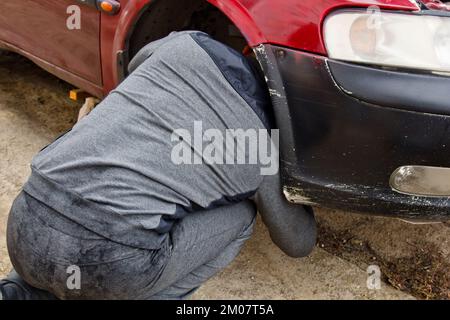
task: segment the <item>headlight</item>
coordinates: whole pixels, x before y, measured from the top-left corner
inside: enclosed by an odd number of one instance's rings
[[[324,38],[329,57],[338,60],[348,61],[369,64],[427,70],[441,72],[450,72],[450,17],[431,16],[382,12],[377,11],[373,12],[341,11],[330,15],[324,22]]]

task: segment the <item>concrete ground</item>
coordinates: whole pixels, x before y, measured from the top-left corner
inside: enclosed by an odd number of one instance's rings
[[[450,230],[448,224],[412,225],[393,219],[372,217],[316,208],[320,233],[317,247],[309,257],[302,259],[292,259],[284,255],[271,241],[264,225],[259,220],[254,236],[248,242],[239,256],[228,268],[205,284],[193,297],[199,299],[415,299],[450,299]],[[6,220],[12,202],[29,174],[29,164],[34,154],[60,134],[73,127],[80,104],[69,101],[67,95],[70,86],[46,73],[24,59],[14,55],[0,53],[0,276],[4,276],[11,268],[7,253],[5,240]],[[368,290],[367,285],[367,265],[377,265],[381,269],[383,282],[380,290]]]

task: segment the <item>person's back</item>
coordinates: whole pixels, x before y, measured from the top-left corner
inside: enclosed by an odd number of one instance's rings
[[[69,218],[103,235],[123,243],[151,249],[157,248],[162,240],[155,238],[152,244],[144,230],[155,230],[164,236],[175,220],[183,217],[189,212],[242,201],[255,193],[262,180],[259,164],[210,164],[203,157],[202,150],[207,141],[203,141],[203,133],[210,129],[219,130],[225,138],[227,129],[259,130],[265,128],[268,120],[258,117],[269,102],[263,88],[243,57],[200,32],[185,32],[175,34],[161,42],[154,51],[143,50],[135,60],[142,60],[141,64],[132,63],[136,70],[89,115],[78,123],[73,130],[52,144],[35,157],[32,164],[33,175],[24,190],[34,197],[45,202]],[[173,141],[180,129],[186,131],[192,139],[180,137],[193,154],[181,155],[191,160],[192,165],[175,163],[172,154],[178,141]],[[234,161],[240,152],[249,158],[249,149],[244,150],[242,145],[237,146],[242,148],[231,156]],[[75,199],[77,204],[69,210],[60,206]],[[104,224],[115,224],[113,235]],[[117,225],[125,229],[117,234]],[[63,188],[66,192],[62,193],[54,188]],[[137,233],[129,240],[130,232]],[[88,210],[94,207],[100,210]]]

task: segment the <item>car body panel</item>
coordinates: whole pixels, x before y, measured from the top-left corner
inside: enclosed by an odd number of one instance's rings
[[[120,53],[127,49],[127,40],[133,30],[134,25],[143,11],[149,7],[152,1],[148,0],[121,0],[121,10],[118,15],[111,16],[102,14],[101,25],[101,56],[103,65],[104,95],[116,87],[122,78],[121,73],[126,66],[120,65],[119,57]]]
[[[264,67],[272,97],[277,125],[280,130],[280,166],[282,170],[282,183],[286,197],[292,202],[367,213],[413,219],[446,220],[450,218],[450,197],[420,196],[405,194],[392,190],[390,178],[397,168],[407,165],[416,165],[440,168],[450,166],[450,116],[439,111],[446,107],[448,112],[448,90],[444,87],[431,88],[440,107],[428,112],[417,112],[417,108],[404,106],[390,106],[390,99],[395,103],[398,97],[383,97],[383,101],[363,101],[341,87],[336,76],[341,70],[332,66],[348,64],[334,61],[320,55],[307,53],[271,45],[263,45],[258,48],[258,58]],[[435,75],[423,76],[407,73],[400,77],[396,71],[379,70],[378,77],[390,82],[394,78],[405,86],[411,81],[421,81],[424,88],[431,82],[441,77]],[[366,77],[372,78],[374,70],[363,66],[352,66],[352,72],[359,75],[358,80],[369,85]]]
[[[419,7],[409,0],[312,0],[287,0],[281,3],[273,0],[205,0],[220,9],[239,29],[245,37],[250,46],[255,47],[260,44],[269,43],[297,49],[326,55],[326,51],[322,41],[321,30],[322,22],[328,13],[339,8],[348,7],[365,7],[376,5],[383,9],[413,11]],[[143,11],[150,7],[153,2],[165,0],[121,0],[122,11],[116,16],[109,16],[103,15],[101,27],[103,74],[105,94],[117,85],[120,80],[121,71],[117,61],[119,52],[126,50],[127,40],[137,19]]]
[[[121,64],[120,57],[121,52],[126,52],[128,39],[138,18],[153,2],[162,0],[120,0],[121,10],[117,15],[102,14],[91,7],[83,5],[77,0],[1,0],[0,10],[9,14],[0,15],[0,45],[16,51],[28,57],[50,72],[67,81],[97,96],[105,96],[120,83],[126,66]],[[205,0],[218,8],[236,24],[251,46],[256,46],[265,42],[326,55],[321,36],[321,24],[327,13],[341,7],[365,7],[373,5],[392,10],[418,10],[417,6],[410,0],[295,0],[288,0],[281,2],[269,0]],[[68,16],[66,10],[71,4],[78,4],[82,9],[82,30],[69,30],[64,26]]]
[[[324,19],[330,12],[339,8],[377,6],[381,9],[411,11],[419,9],[411,0],[301,0],[286,0],[282,2],[270,0],[208,0],[223,11],[241,30],[252,47],[262,43],[268,43],[326,55],[321,35],[321,26]]]
[[[82,7],[82,25],[80,30],[69,30],[66,25],[67,17],[67,8],[76,1],[68,0],[1,0],[0,8],[2,13],[0,17],[0,40],[17,48],[22,52],[27,52],[36,58],[56,67],[62,69],[98,86],[102,85],[99,37],[100,31],[100,13],[87,7]]]

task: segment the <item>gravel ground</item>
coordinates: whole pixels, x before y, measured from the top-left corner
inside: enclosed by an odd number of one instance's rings
[[[449,274],[450,250],[449,224],[413,225],[393,219],[372,217],[316,208],[319,223],[320,235],[318,244],[311,256],[303,259],[292,259],[285,256],[271,241],[263,224],[259,220],[254,236],[248,242],[239,256],[228,268],[205,284],[193,297],[199,299],[409,299],[419,298],[423,299],[450,298]],[[41,70],[26,60],[15,55],[0,53],[0,276],[4,276],[11,268],[7,253],[5,241],[6,218],[12,202],[29,174],[29,164],[34,154],[60,134],[73,127],[80,104],[69,101],[67,95],[70,86]],[[381,269],[383,282],[380,290],[367,290],[367,265],[377,264]]]

